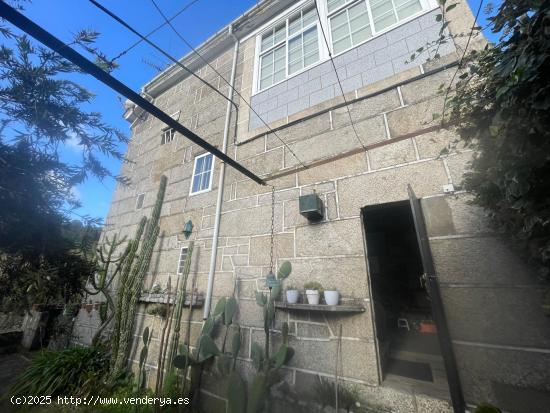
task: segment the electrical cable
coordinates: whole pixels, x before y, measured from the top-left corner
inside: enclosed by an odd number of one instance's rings
[[[341,92],[347,111],[351,124],[353,130],[356,138],[361,145],[365,150],[367,149],[364,143],[360,139],[357,131],[350,111],[348,102],[346,98],[340,78],[335,64],[332,55],[328,41],[324,30],[322,24],[318,7],[317,0],[314,0],[314,2],[321,32],[327,48],[330,60],[332,64]]]
[[[264,120],[251,105],[227,80],[187,41],[177,30],[170,22],[155,1],[156,0],[151,0],[153,4],[159,13],[164,19],[166,24],[168,24],[180,40],[196,54],[198,55],[200,59],[218,75],[228,86],[232,88],[235,93],[242,99],[245,104],[258,118],[267,128],[289,151],[300,164],[302,167],[307,168],[307,167],[288,145]]]
[[[174,57],[166,52],[161,48],[141,34],[122,19],[106,8],[94,0],[89,0],[92,4],[103,12],[108,15],[131,32],[139,37],[148,44],[154,48],[166,57],[188,73],[196,78],[219,95],[233,104],[234,107],[237,108],[237,104],[222,93],[216,88],[193,71],[184,65]]]
[[[140,43],[145,40],[141,39],[131,45],[114,57],[111,61],[115,61],[140,44]],[[194,4],[200,0],[193,0],[187,4],[175,14],[167,20],[171,21],[173,20]],[[145,35],[145,39],[149,37],[165,26],[168,23],[164,22],[151,31]]]

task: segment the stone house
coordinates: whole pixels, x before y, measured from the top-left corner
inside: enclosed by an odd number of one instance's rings
[[[530,271],[491,229],[483,211],[468,202],[471,196],[460,188],[472,151],[452,144],[457,137],[451,130],[440,130],[432,115],[442,111],[443,99],[437,89],[452,78],[468,37],[457,37],[438,48],[439,59],[430,59],[436,51],[424,52],[411,61],[411,54],[438,37],[442,23],[435,18],[441,12],[435,0],[318,0],[318,10],[312,1],[264,0],[211,37],[180,61],[237,105],[173,64],[143,87],[141,93],[161,109],[274,186],[273,225],[275,262],[291,261],[293,272],[285,282],[301,288],[306,281],[316,281],[341,293],[341,305],[356,311],[346,312],[290,307],[278,309],[273,335],[278,336],[282,320],[289,322],[294,358],[285,369],[286,382],[302,398],[314,397],[319,377],[333,378],[337,348],[341,342],[340,383],[355,386],[366,400],[392,408],[396,412],[453,412],[450,394],[459,381],[467,405],[488,401],[508,410],[520,412],[550,411],[550,328],[539,306],[541,291]],[[176,281],[190,241],[195,241],[190,274],[198,292],[206,295],[212,279],[212,301],[235,294],[239,303],[238,320],[243,334],[240,367],[245,372],[250,363],[250,343],[263,340],[262,313],[255,301],[255,291],[265,291],[270,264],[272,197],[270,186],[260,186],[130,103],[124,116],[131,125],[132,137],[121,173],[133,179],[130,187],[119,186],[115,191],[103,235],[134,236],[140,216],[150,215],[161,175],[169,178],[160,224],[162,229],[144,288]],[[147,368],[155,371],[160,320],[147,313],[147,303],[140,304],[132,361],[137,365],[142,328],[150,325],[154,331]],[[475,19],[464,0],[448,13],[445,33],[468,33]],[[205,375],[202,392],[207,411],[225,411],[226,399],[214,380]],[[323,203],[322,220],[312,221],[300,214],[299,197],[315,193]],[[82,343],[88,343],[98,322],[98,312],[80,312],[76,330]],[[191,342],[201,329],[205,307],[192,311]],[[190,219],[195,227],[188,240],[181,231]],[[438,289],[421,275],[436,272]],[[476,39],[469,47],[481,47],[485,41]],[[435,323],[444,315],[448,328]]]

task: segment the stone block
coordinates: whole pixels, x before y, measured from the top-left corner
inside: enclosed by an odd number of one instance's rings
[[[505,349],[487,348],[455,344],[454,348],[465,398],[468,403],[479,403],[479,401],[488,401],[507,411],[508,405],[502,396],[497,398],[496,386],[508,385],[521,389],[528,389],[548,394],[550,390],[549,368],[550,364],[550,355],[526,351],[517,351]],[[546,410],[546,405],[540,405],[534,410],[524,401],[525,410],[513,410],[519,413],[529,413],[535,411],[542,411]],[[529,398],[530,393],[528,390],[524,395],[525,399]]]
[[[359,216],[361,208],[365,206],[408,199],[407,184],[410,184],[418,197],[442,193],[442,186],[448,182],[445,170],[441,161],[430,161],[417,163],[349,178],[345,178],[337,181],[340,215],[342,217],[348,217]]]
[[[296,99],[292,100],[287,103],[287,112],[289,116],[299,112],[308,108],[310,105],[309,95],[307,95]]]
[[[264,236],[254,236],[250,238],[250,265],[269,265],[270,241],[270,236],[266,235]],[[294,257],[294,233],[281,233],[274,236],[274,255],[277,259],[286,258]]]
[[[416,155],[413,143],[411,139],[406,139],[392,144],[383,146],[370,150],[369,151],[369,155],[371,167],[374,170],[386,167],[407,163],[416,160]]]
[[[443,108],[443,97],[436,97],[388,113],[387,118],[391,136],[393,138],[418,131],[435,125],[438,121],[434,119],[434,114],[440,114]]]
[[[441,285],[442,296],[451,336],[454,340],[488,343],[492,344],[538,348],[550,348],[550,331],[547,327],[548,321],[540,307],[543,296],[543,290],[535,288],[495,287],[480,286],[474,287]]]
[[[453,131],[446,129],[442,129],[431,132],[414,137],[418,150],[421,159],[443,156],[451,152],[464,149],[464,146],[458,135]]]
[[[246,142],[236,147],[236,159],[239,160],[245,159],[252,156],[265,152],[265,137],[261,137],[256,139]]]
[[[337,286],[342,297],[349,298],[363,298],[368,296],[368,285],[365,261],[364,257],[327,257],[323,258],[293,259],[290,260],[293,268],[292,273],[288,278],[286,282],[301,288],[306,282],[313,281],[319,281],[324,287]]]
[[[358,338],[368,340],[372,340],[374,336],[374,333],[369,302],[364,303],[366,310],[363,314],[355,314],[345,315],[325,312],[324,316],[331,331],[332,336],[338,336],[339,326],[342,325],[342,336],[345,337]],[[335,283],[337,288],[340,289],[339,285]]]
[[[335,95],[334,87],[330,86],[329,87],[313,92],[309,94],[310,100],[310,106],[314,106],[322,102],[330,99],[334,97]]]
[[[393,66],[391,61],[387,61],[381,64],[376,64],[372,69],[367,71],[362,74],[363,86],[365,86],[376,82],[380,80],[388,78],[394,74]]]
[[[299,88],[299,97],[308,96],[322,88],[321,82],[321,78],[320,77],[316,78],[313,78],[302,84],[296,86]]]
[[[464,174],[470,170],[471,164],[472,159],[473,161],[474,151],[465,151],[455,155],[445,158],[450,172],[451,177],[456,188],[461,188],[462,186]]]
[[[414,35],[422,30],[420,24],[417,20],[413,20],[406,23],[386,33],[386,36],[389,44],[393,44],[397,42],[408,38]]]
[[[263,234],[271,233],[271,205],[260,205],[260,206],[227,212],[222,214],[220,226],[220,234],[223,236],[239,236]],[[280,232],[282,228],[282,219],[283,209],[281,204],[275,204],[275,232]]]
[[[296,256],[300,257],[304,257],[308,256],[312,257],[342,255],[355,255],[363,253],[363,241],[360,221],[355,219],[345,220],[327,222],[316,225],[301,226],[296,228]]]
[[[270,149],[282,146],[281,138],[285,143],[289,143],[306,138],[313,137],[323,132],[329,131],[331,128],[331,122],[328,113],[323,113],[308,119],[305,119],[291,125],[281,130],[277,131],[277,137],[275,134],[271,133],[267,135],[267,148]]]
[[[340,176],[347,176],[356,174],[367,171],[367,165],[365,155],[364,153],[359,153],[357,154],[336,160],[330,163],[330,168],[327,168],[326,165],[321,165],[316,167],[312,167],[298,173],[298,181],[299,185],[306,185],[314,183],[321,182],[336,178]]]
[[[327,325],[296,322],[296,334],[297,338],[307,338],[326,339],[327,341],[330,339],[331,333]]]
[[[480,207],[473,204],[473,196],[469,194],[461,194],[459,195],[422,199],[421,203],[426,223],[427,231],[429,236],[433,237],[462,234],[484,234],[491,233],[493,230],[490,225],[488,213]]]
[[[260,176],[265,174],[278,172],[279,170],[283,168],[283,148],[277,148],[271,150],[249,158],[241,162],[241,164],[250,170],[254,171],[255,174]]]
[[[427,99],[439,95],[441,90],[443,90],[443,92],[450,82],[456,68],[452,68],[447,70],[436,73],[429,76],[401,86],[401,90],[403,98],[405,104],[409,105],[426,100]]]
[[[408,53],[407,46],[405,40],[399,40],[394,43],[390,44],[386,48],[376,51],[374,54],[375,61],[377,66],[379,66],[395,58],[403,55]]]

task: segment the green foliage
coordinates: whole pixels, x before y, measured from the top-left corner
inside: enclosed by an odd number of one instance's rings
[[[165,305],[160,304],[152,306],[149,310],[148,308],[147,313],[150,315],[156,316],[160,316],[161,318],[165,318],[167,315],[167,310]]]
[[[106,376],[108,364],[106,353],[102,347],[76,347],[57,352],[45,351],[38,354],[24,373],[19,377],[11,390],[12,395],[47,395],[80,396],[84,397],[98,394],[98,390],[102,385],[102,379]]]
[[[489,404],[484,403],[479,405],[478,405],[474,411],[474,413],[501,413],[501,410],[494,406]]]
[[[151,338],[149,327],[146,327],[143,332],[142,337],[143,345],[140,353],[138,377],[137,376],[136,382],[137,386],[136,387],[138,391],[142,390],[145,387],[146,381],[145,365],[147,360],[149,346]]]
[[[323,289],[322,285],[318,282],[313,281],[309,281],[304,284],[304,289],[309,290],[316,290],[322,293]]]
[[[529,261],[538,266],[542,280],[550,281],[550,185],[550,115],[550,43],[548,39],[550,3],[530,0],[512,1],[507,0],[502,3],[494,16],[490,18],[491,31],[502,34],[497,44],[480,51],[473,50],[466,57],[462,65],[462,73],[455,84],[447,89],[448,97],[442,120],[457,125],[461,137],[468,145],[476,150],[471,172],[465,178],[465,188],[475,194],[475,202],[489,211],[497,228],[512,238]]]
[[[143,217],[139,225],[135,238],[128,243],[121,259],[115,263],[118,275],[117,302],[115,312],[115,320],[111,342],[112,353],[111,358],[111,380],[116,379],[125,370],[132,340],[135,316],[137,311],[137,301],[141,294],[144,276],[148,270],[154,246],[159,235],[159,220],[167,183],[167,177],[162,175],[156,200],[149,222]]]

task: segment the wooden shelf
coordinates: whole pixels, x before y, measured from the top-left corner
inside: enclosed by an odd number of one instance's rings
[[[167,296],[163,293],[143,293],[137,302],[147,303],[151,303],[166,304],[167,300]],[[204,303],[204,298],[202,294],[198,294],[193,297],[193,307],[202,307]],[[186,298],[184,303],[184,307],[190,307],[191,298],[190,294],[186,294]],[[174,297],[173,294],[170,298],[170,305],[174,305]]]
[[[302,303],[292,304],[285,302],[280,301],[275,303],[275,307],[279,309],[288,310],[306,311],[327,312],[355,313],[360,313],[365,312],[365,308],[363,304],[352,302],[348,303],[344,302],[345,303],[339,305],[331,306],[324,304],[314,305]]]

